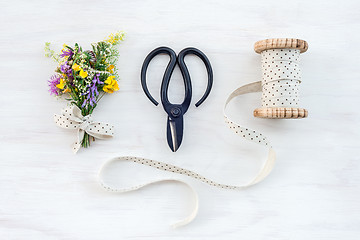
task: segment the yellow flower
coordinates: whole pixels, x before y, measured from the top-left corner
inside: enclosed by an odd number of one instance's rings
[[[74,63],[72,67],[73,70],[75,71],[79,71],[80,70],[80,66],[78,64]]]
[[[119,43],[119,42],[124,40],[125,33],[121,31],[119,32],[117,32],[114,34],[109,35],[109,36],[105,41],[113,45],[115,45]]]
[[[103,91],[107,92],[108,93],[113,93],[114,91],[118,91],[119,89],[119,87],[117,81],[115,80],[115,76],[109,76],[105,81],[104,83],[107,84],[103,87]]]
[[[72,91],[68,88],[67,88],[62,92],[64,93],[68,93]]]
[[[111,83],[115,80],[115,76],[110,76],[103,82],[106,84],[111,85]]]
[[[113,73],[114,71],[115,66],[113,65],[109,65],[107,69],[110,73]]]
[[[88,73],[82,69],[80,69],[80,73],[79,74],[82,78],[86,78],[88,75]]]
[[[64,89],[65,85],[64,79],[62,78],[60,78],[60,83],[55,86],[60,89]]]

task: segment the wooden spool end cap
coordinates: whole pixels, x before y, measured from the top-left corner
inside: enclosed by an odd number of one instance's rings
[[[283,49],[285,48],[296,49],[300,50],[300,54],[306,52],[308,48],[308,44],[305,40],[289,38],[275,38],[273,39],[268,39],[257,41],[254,46],[254,49],[256,53],[260,53],[265,50],[272,49]]]
[[[308,112],[306,109],[302,108],[288,108],[282,107],[276,108],[265,107],[261,108],[258,108],[254,110],[254,116],[257,117],[261,118],[280,119],[294,119],[305,118],[308,116]]]

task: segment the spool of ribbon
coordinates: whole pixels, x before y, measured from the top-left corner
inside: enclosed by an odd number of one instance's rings
[[[91,115],[83,116],[80,109],[76,105],[72,105],[67,107],[62,110],[61,115],[57,114],[54,114],[54,120],[57,126],[67,129],[73,130],[72,129],[77,130],[77,141],[72,144],[73,152],[75,153],[79,150],[81,146],[81,142],[84,136],[85,132],[91,136],[95,138],[101,139],[105,139],[113,137],[114,133],[114,126],[106,123],[94,122]]]
[[[254,116],[262,118],[278,118],[276,119],[289,118],[295,119],[298,118],[305,118],[309,115],[306,109],[298,107],[299,99],[299,85],[301,82],[301,73],[299,65],[300,53],[306,52],[308,48],[308,45],[306,41],[298,39],[280,38],[268,39],[255,42],[254,51],[261,54],[262,70],[262,107],[254,110]]]
[[[231,93],[225,103],[224,110],[224,116],[227,126],[236,134],[254,143],[259,144],[268,149],[268,155],[260,170],[249,183],[235,186],[216,182],[197,173],[183,168],[166,163],[143,158],[130,156],[116,157],[105,163],[101,168],[99,172],[99,181],[101,186],[108,191],[113,192],[126,192],[133,191],[154,183],[165,181],[174,181],[183,183],[191,189],[195,197],[195,205],[191,214],[186,218],[173,225],[173,227],[177,227],[188,224],[196,217],[198,209],[198,199],[196,191],[187,183],[182,179],[175,176],[184,175],[193,178],[215,187],[228,189],[239,190],[250,186],[260,182],[271,172],[275,163],[276,155],[268,140],[262,133],[240,125],[229,118],[226,113],[226,109],[229,103],[236,97],[249,93],[262,92],[262,108],[255,109],[253,116],[267,118],[302,118],[307,116],[307,112],[305,109],[295,108],[298,104],[298,85],[301,79],[298,61],[300,52],[305,52],[309,46],[305,41],[297,39],[269,39],[260,41],[255,44],[255,51],[262,54],[262,66],[263,80],[242,86]],[[106,183],[103,178],[104,170],[117,161],[126,161],[151,167],[161,171],[171,172],[175,174],[173,177],[159,177],[155,180],[131,186],[120,188],[113,187]]]

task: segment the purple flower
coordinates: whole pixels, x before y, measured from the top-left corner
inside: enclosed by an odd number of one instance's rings
[[[95,75],[93,81],[92,81],[94,85],[97,84],[105,84],[99,80],[100,73],[99,75],[99,73]]]
[[[93,105],[96,104],[96,98],[99,94],[98,90],[97,89],[97,85],[100,84],[98,85],[105,84],[99,80],[99,78],[100,74],[96,74],[93,79],[92,84],[87,85],[88,90],[84,93],[81,94],[84,96],[86,95],[86,99],[84,101],[82,105],[82,107],[86,106],[86,105],[88,102],[91,106],[95,106]]]
[[[48,80],[48,84],[50,88],[49,91],[52,96],[53,94],[57,96],[58,94],[59,96],[59,89],[55,86],[60,83],[60,76],[58,75],[52,75],[50,78],[50,80]]]
[[[68,75],[72,74],[72,70],[70,65],[69,67],[67,60],[65,63],[60,66],[60,68],[61,72],[62,72]]]
[[[65,63],[66,64],[62,64],[60,67],[61,72],[66,73],[69,68],[69,66]]]
[[[70,80],[73,80],[73,69],[72,71],[70,64],[69,66],[67,60],[64,64],[60,65],[60,71],[66,75]]]
[[[94,104],[95,102],[96,104],[96,100],[94,96],[90,96],[92,95],[90,93],[86,93],[81,95],[87,95],[87,96],[84,100],[83,105],[82,103],[82,108],[83,108],[89,103],[92,107]]]
[[[96,103],[96,101],[94,97],[91,97],[91,98],[88,96],[89,99],[88,100],[91,106],[95,105],[93,104]]]
[[[85,99],[81,107],[84,108],[87,103],[87,100]]]
[[[69,56],[70,59],[73,55],[73,52],[69,49],[66,50],[62,50],[62,54],[60,54],[60,57],[65,58],[63,57]]]
[[[93,95],[97,96],[99,93],[96,86],[94,84],[90,89],[92,93],[92,95]]]

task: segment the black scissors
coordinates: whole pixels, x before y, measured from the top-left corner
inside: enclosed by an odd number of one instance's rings
[[[152,59],[159,54],[166,54],[171,57],[164,74],[161,86],[161,101],[164,109],[168,115],[167,124],[167,139],[170,149],[175,153],[181,144],[183,136],[183,115],[188,111],[192,96],[192,88],[190,75],[187,67],[184,61],[185,56],[189,54],[193,54],[199,57],[204,63],[206,67],[208,75],[208,82],[206,90],[203,96],[195,105],[197,107],[203,103],[208,96],[211,90],[213,82],[213,74],[210,62],[204,53],[195,48],[185,48],[177,55],[173,50],[167,47],[159,47],[150,52],[144,61],[141,72],[141,81],[142,87],[146,95],[150,100],[153,103],[157,106],[158,102],[152,97],[148,90],[146,83],[146,72],[149,64]],[[171,76],[175,68],[176,64],[178,64],[184,81],[185,91],[185,96],[183,102],[180,104],[173,104],[169,102],[168,95],[168,89]]]

